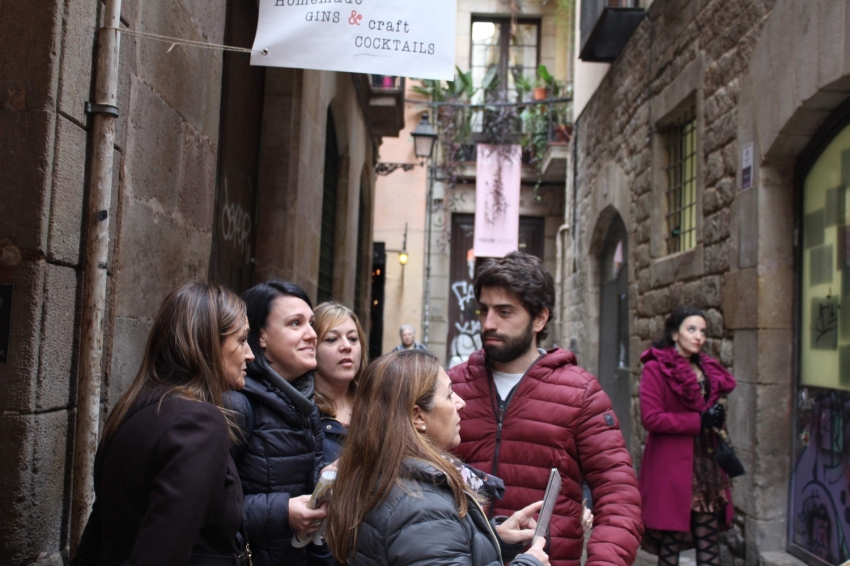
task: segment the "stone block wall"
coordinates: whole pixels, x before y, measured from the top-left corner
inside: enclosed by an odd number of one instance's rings
[[[92,93],[97,26],[103,10],[103,3],[54,0],[33,3],[14,0],[4,6],[4,32],[0,37],[0,156],[0,283],[14,285],[9,363],[0,364],[0,462],[0,565],[63,564],[68,558],[70,492],[75,414],[86,196],[89,182],[88,159],[89,121],[82,108]],[[186,278],[206,278],[212,230],[221,88],[221,53],[177,47],[167,54],[168,44],[138,41],[123,35],[115,160],[106,338],[104,400],[111,407],[135,372],[149,324],[165,294]],[[155,2],[125,0],[122,12],[123,27],[211,42],[222,42],[226,1],[167,0]]]
[[[763,318],[773,312],[758,276],[759,246],[770,240],[759,228],[757,190],[741,193],[737,173],[739,165],[739,98],[755,47],[776,4],[775,0],[656,0],[576,122],[576,197],[568,186],[568,211],[575,207],[575,222],[564,244],[566,255],[562,298],[563,342],[574,339],[580,364],[597,371],[599,324],[599,251],[613,216],[620,214],[628,230],[630,364],[632,372],[632,455],[638,470],[645,437],[637,395],[641,368],[639,356],[662,331],[665,318],[677,307],[690,304],[706,311],[708,340],[704,350],[729,368],[739,378],[739,387],[730,398],[729,426],[735,445],[751,473],[733,482],[737,514],[734,528],[724,536],[723,564],[757,564],[760,550],[784,550],[783,512],[776,512],[786,502],[788,466],[788,425],[777,427],[772,420],[761,423],[752,416],[790,403],[791,350],[790,319],[775,324],[773,337],[759,329],[772,327]],[[697,246],[689,251],[667,255],[665,241],[665,220],[663,119],[673,114],[685,101],[695,104],[697,120]],[[771,457],[774,472],[756,465],[757,459]],[[761,385],[769,367],[777,370],[769,384]],[[778,368],[781,359],[789,365]]]

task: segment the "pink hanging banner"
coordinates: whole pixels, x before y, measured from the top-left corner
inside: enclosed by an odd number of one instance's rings
[[[474,239],[474,253],[476,257],[502,257],[518,248],[519,214],[521,175],[521,145],[497,145],[477,144],[476,205]]]

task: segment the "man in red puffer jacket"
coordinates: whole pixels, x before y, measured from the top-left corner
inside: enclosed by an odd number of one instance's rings
[[[479,309],[483,349],[449,371],[455,393],[467,402],[461,414],[461,443],[455,453],[469,464],[504,480],[506,488],[505,498],[492,504],[491,515],[508,515],[543,498],[551,467],[559,470],[563,482],[550,525],[549,559],[553,566],[579,566],[583,548],[582,509],[582,480],[586,480],[592,492],[594,524],[588,547],[587,566],[633,564],[643,531],[639,494],[634,470],[610,401],[593,375],[576,365],[574,354],[557,348],[546,352],[537,348],[538,341],[545,339],[554,299],[554,281],[540,260],[528,254],[514,251],[503,258],[489,261],[475,279],[474,290]]]

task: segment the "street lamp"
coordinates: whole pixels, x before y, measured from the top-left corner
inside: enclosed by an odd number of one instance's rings
[[[430,158],[437,138],[437,134],[430,122],[428,112],[423,114],[420,122],[412,133],[414,140],[414,150],[416,157],[423,161]]]
[[[420,122],[411,134],[414,140],[414,152],[416,157],[420,159],[420,163],[388,163],[380,162],[376,164],[375,169],[376,174],[383,176],[387,175],[399,169],[406,171],[410,171],[417,166],[425,166],[426,162],[431,156],[438,134],[430,122],[428,112],[423,114]]]
[[[384,251],[392,253],[398,253],[399,255],[398,259],[399,263],[403,268],[408,262],[409,256],[406,250],[407,238],[408,225],[406,221],[404,230],[403,241],[403,245],[401,250],[387,249]]]

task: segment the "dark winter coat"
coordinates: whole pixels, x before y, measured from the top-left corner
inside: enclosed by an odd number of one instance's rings
[[[340,457],[344,441],[348,433],[347,427],[332,417],[325,415],[321,415],[321,421],[324,435],[323,450],[323,467],[334,462]]]
[[[482,350],[471,355],[467,362],[449,370],[454,390],[467,404],[461,415],[461,444],[455,451],[467,464],[503,479],[506,487],[505,497],[492,505],[494,514],[508,515],[543,498],[551,468],[558,468],[562,479],[562,491],[557,500],[550,526],[551,542],[549,556],[552,566],[578,566],[583,550],[584,534],[580,521],[582,510],[582,478],[589,484],[593,497],[594,527],[588,545],[587,565],[631,565],[634,561],[643,530],[640,514],[640,498],[632,463],[610,401],[594,376],[577,366],[573,353],[554,348],[531,365],[508,398],[502,402],[498,397],[488,362]]]
[[[229,453],[230,438],[228,425],[220,409],[212,404],[170,396],[159,402],[165,391],[146,395],[134,406],[116,434],[97,450],[94,477],[96,501],[75,557],[71,564],[107,566],[126,563],[155,566],[182,565],[232,565],[239,550],[236,537],[241,523],[242,490],[234,464]]]
[[[646,527],[658,530],[690,532],[694,455],[694,440],[701,430],[701,413],[715,404],[720,397],[732,391],[736,384],[734,377],[717,361],[704,354],[700,354],[700,365],[709,384],[709,398],[705,399],[688,360],[671,347],[662,349],[651,348],[642,354],[641,360],[644,364],[640,388],[641,417],[648,434],[641,466],[639,485],[643,502],[643,519]],[[731,522],[734,510],[731,497],[731,492],[727,492],[726,523]]]
[[[323,558],[318,563],[333,563],[325,546],[320,550],[312,545],[301,549],[294,548],[291,543],[294,532],[289,525],[289,498],[310,494],[314,489],[322,463],[323,437],[318,410],[313,401],[314,386],[312,374],[306,374],[290,384],[269,368],[261,372],[249,372],[245,387],[239,392],[229,392],[225,397],[225,405],[237,412],[237,420],[245,438],[234,450],[234,457],[245,495],[244,518],[255,566],[294,566],[310,563],[317,563],[312,555],[319,552]]]
[[[468,514],[461,519],[445,474],[425,462],[407,459],[400,484],[393,487],[385,500],[367,513],[358,530],[356,554],[350,562],[351,566],[372,566],[391,565],[396,566],[436,564],[443,566],[502,566],[503,558],[506,563],[521,550],[521,545],[506,545],[496,534],[493,524],[489,523],[480,506],[472,497],[468,497]],[[523,554],[511,563],[515,566],[540,566],[540,562],[531,555]]]

